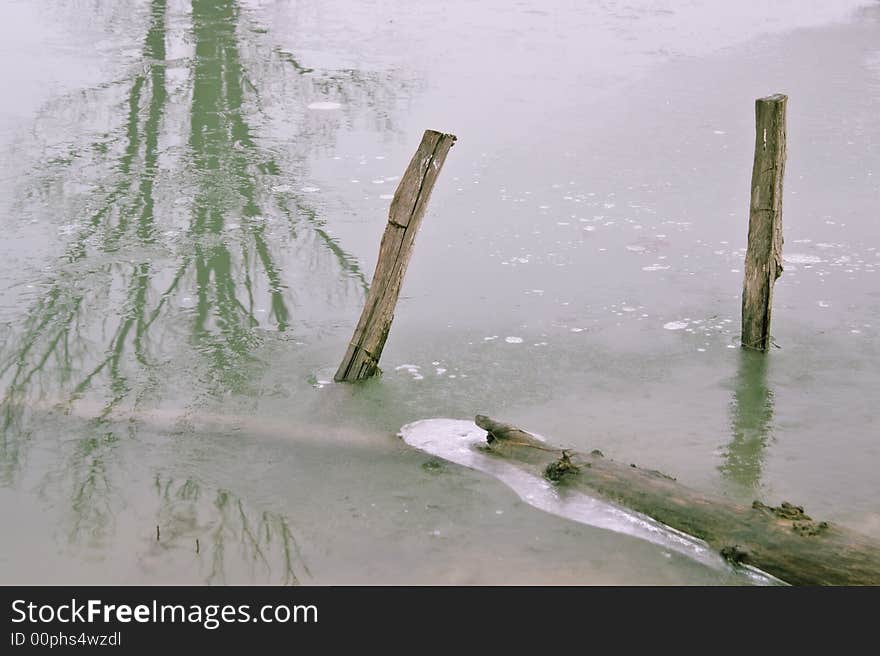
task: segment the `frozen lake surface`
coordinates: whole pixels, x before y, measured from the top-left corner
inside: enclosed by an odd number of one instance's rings
[[[686,484],[743,501],[796,502],[813,515],[880,537],[878,413],[880,300],[880,6],[875,2],[518,2],[186,1],[121,3],[11,0],[0,11],[0,79],[9,91],[0,105],[0,418],[0,506],[9,530],[0,539],[0,583],[461,583],[742,584],[753,580],[636,530],[537,509],[498,473],[436,459],[396,437],[402,425],[430,417],[471,418],[479,412],[533,428],[559,442],[670,472]],[[330,383],[360,311],[393,191],[426,127],[458,135],[431,199],[383,359],[383,377],[355,387]],[[738,349],[739,309],[754,134],[754,98],[776,92],[789,94],[789,148],[783,209],[785,272],[776,284],[772,352],[761,358]]]

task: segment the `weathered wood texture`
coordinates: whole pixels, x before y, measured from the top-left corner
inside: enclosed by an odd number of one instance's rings
[[[663,473],[613,461],[596,451],[586,455],[567,451],[543,442],[521,429],[477,415],[476,424],[487,431],[488,450],[525,469],[545,477],[561,486],[579,489],[593,496],[598,496],[653,518],[673,528],[701,539],[731,562],[748,564],[793,585],[880,585],[880,542],[829,522],[814,521],[799,507],[784,503],[776,508],[756,502],[750,507],[734,503],[724,498],[710,496],[682,485]]]
[[[784,171],[786,156],[786,118],[787,96],[778,94],[756,100],[756,136],[751,188],[750,214],[742,302],[742,326],[741,341],[743,347],[766,351],[770,344],[770,328],[774,282],[782,274],[782,204]]]
[[[411,256],[415,239],[432,190],[448,153],[457,138],[453,135],[427,130],[396,191],[390,207],[389,218],[381,243],[377,265],[363,311],[345,355],[334,377],[337,382],[351,382],[371,377],[379,371],[378,364],[390,328],[405,272]]]

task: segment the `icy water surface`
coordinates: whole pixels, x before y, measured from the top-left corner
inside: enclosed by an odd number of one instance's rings
[[[819,516],[880,536],[878,423],[880,283],[880,122],[880,7],[874,2],[638,2],[468,3],[162,1],[134,3],[12,0],[2,8],[0,79],[9,90],[0,106],[0,421],[0,506],[7,528],[0,539],[0,582],[100,582],[737,584],[753,580],[671,545],[610,526],[592,526],[537,510],[493,474],[436,459],[395,436],[402,425],[429,417],[469,418],[479,412],[531,427],[561,442],[666,471],[693,486],[741,500],[793,501]],[[425,127],[459,135],[432,197],[377,380],[356,386],[330,384],[365,297],[391,195]],[[777,91],[789,93],[789,151],[784,208],[786,268],[776,290],[773,352],[763,359],[737,349],[739,298],[747,223],[754,98]]]

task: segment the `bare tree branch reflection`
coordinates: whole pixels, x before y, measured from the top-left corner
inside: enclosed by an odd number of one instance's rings
[[[313,70],[270,42],[264,31],[244,28],[249,19],[234,0],[192,0],[187,12],[164,0],[150,0],[147,12],[134,12],[143,25],[140,53],[129,77],[67,96],[38,117],[35,139],[44,141],[46,156],[31,173],[18,201],[22,212],[54,224],[68,242],[57,262],[45,268],[38,300],[3,333],[0,354],[0,481],[13,485],[35,444],[41,447],[31,467],[41,469],[46,479],[69,489],[71,540],[95,539],[113,530],[115,514],[124,503],[125,489],[115,482],[127,442],[138,439],[137,422],[122,430],[117,420],[146,406],[173,402],[176,408],[217,402],[232,393],[247,393],[262,363],[259,348],[272,334],[313,330],[327,309],[359,304],[367,284],[357,262],[329,233],[320,212],[290,185],[276,184],[301,178],[311,153],[333,141],[339,122],[314,125],[306,107],[312,98],[331,93],[387,130],[388,108],[406,87],[391,74]],[[295,584],[298,549],[285,517],[248,510],[244,501],[216,491],[211,580],[220,580],[232,542],[262,568],[278,569],[269,556],[269,544],[281,550],[283,579]],[[54,406],[63,413],[78,404],[100,407],[87,426],[59,436],[36,407]],[[199,496],[197,480],[175,487],[173,509]],[[277,141],[271,139],[277,105],[285,106],[287,134]],[[119,7],[73,5],[72,13],[111,11],[113,21],[120,19]],[[169,51],[174,43],[191,43],[191,55]],[[76,193],[67,190],[68,181],[76,181]],[[90,126],[77,134],[75,124]]]
[[[228,490],[220,489],[204,493],[201,485],[193,480],[161,479],[158,475],[154,481],[160,504],[156,519],[161,528],[162,542],[194,554],[193,546],[198,537],[205,551],[199,553],[198,560],[204,564],[203,573],[205,582],[211,584],[226,584],[233,575],[246,570],[250,579],[285,585],[299,585],[302,575],[310,576],[295,538],[285,517],[268,511],[255,511]]]

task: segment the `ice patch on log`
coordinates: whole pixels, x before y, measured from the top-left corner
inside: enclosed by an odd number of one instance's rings
[[[730,571],[732,566],[700,540],[671,528],[646,516],[574,490],[566,490],[562,496],[556,487],[546,480],[533,475],[483,450],[487,433],[469,420],[437,418],[409,423],[400,429],[399,436],[409,445],[436,457],[489,474],[513,489],[523,501],[536,508],[573,521],[639,538],[684,555],[712,568]],[[776,579],[760,571],[749,568],[737,568],[747,582],[766,585],[778,583]],[[531,434],[542,441],[542,436]]]

